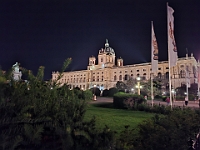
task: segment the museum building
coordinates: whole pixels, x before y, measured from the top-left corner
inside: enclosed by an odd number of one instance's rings
[[[101,90],[108,89],[116,86],[117,81],[121,81],[125,82],[131,78],[135,79],[138,77],[145,81],[149,80],[151,75],[151,62],[147,63],[134,64],[130,65],[123,65],[123,58],[118,58],[115,60],[116,55],[114,49],[110,47],[107,38],[106,40],[105,47],[100,49],[98,55],[98,59],[93,56],[89,57],[89,63],[86,70],[74,71],[68,72],[64,72],[63,77],[58,81],[62,84],[68,84],[72,88],[78,87],[83,90],[88,89],[93,87],[97,87]],[[199,70],[200,63],[194,57],[192,53],[189,57],[186,53],[186,57],[178,58],[177,65],[171,68],[171,79],[172,87],[174,88],[186,85],[186,80],[190,85],[195,83],[198,84]],[[157,72],[154,76],[163,80],[164,81],[168,81],[169,77],[169,68],[168,61],[159,61],[158,64],[158,68]],[[58,72],[52,72],[52,80],[55,80],[58,76]],[[188,72],[188,76],[186,76],[186,72]]]

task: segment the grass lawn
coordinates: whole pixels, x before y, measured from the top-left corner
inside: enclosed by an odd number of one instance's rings
[[[140,123],[146,119],[150,118],[154,116],[154,114],[145,112],[128,110],[116,109],[112,108],[111,104],[109,104],[110,106],[103,104],[99,104],[93,105],[95,104],[90,104],[87,110],[84,118],[86,121],[91,119],[94,115],[96,118],[96,127],[99,129],[101,129],[105,127],[106,124],[111,130],[113,130],[119,132],[124,130],[125,129],[124,126],[129,124],[131,129],[134,128]]]

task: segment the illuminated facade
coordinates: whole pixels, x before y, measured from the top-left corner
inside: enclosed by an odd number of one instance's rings
[[[145,63],[129,65],[123,65],[123,59],[119,57],[115,63],[115,53],[113,49],[109,45],[108,40],[106,40],[105,47],[99,50],[98,56],[98,60],[93,56],[89,58],[89,63],[86,70],[77,71],[69,72],[64,72],[63,77],[58,82],[68,84],[72,88],[78,87],[82,89],[86,89],[91,88],[95,86],[102,90],[111,88],[116,86],[117,81],[126,81],[130,78],[134,79],[139,76],[144,80],[149,80],[151,72],[151,63]],[[187,83],[186,82],[186,68],[188,68],[190,84],[197,83],[199,74],[198,69],[199,64],[193,56],[193,53],[189,58],[187,55],[183,58],[179,58],[176,66],[171,69],[172,86],[175,88]],[[168,81],[169,72],[168,61],[162,61],[158,63],[158,71],[156,74],[157,78]],[[52,72],[52,78],[53,80],[57,78],[59,72]]]

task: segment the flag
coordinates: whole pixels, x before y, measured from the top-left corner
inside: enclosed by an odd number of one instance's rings
[[[167,6],[168,19],[167,24],[168,22],[168,51],[169,55],[168,53],[169,59],[168,57],[169,61],[169,66],[171,67],[176,66],[177,60],[178,58],[177,53],[177,49],[174,36],[174,19],[173,15],[174,11],[171,7]]]
[[[152,67],[152,72],[157,72],[158,64],[158,46],[156,38],[154,31],[153,22],[152,23],[152,29],[151,33],[152,31],[151,46],[151,59],[152,65],[151,63]]]

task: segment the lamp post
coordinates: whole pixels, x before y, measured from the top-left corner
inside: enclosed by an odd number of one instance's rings
[[[138,88],[138,95],[140,95],[140,88],[141,90],[140,81],[140,77],[135,78],[137,79],[137,83],[136,88]]]
[[[97,100],[96,97],[95,93],[96,87],[96,85],[94,85],[93,88],[94,92],[93,90],[93,100],[96,101]]]

